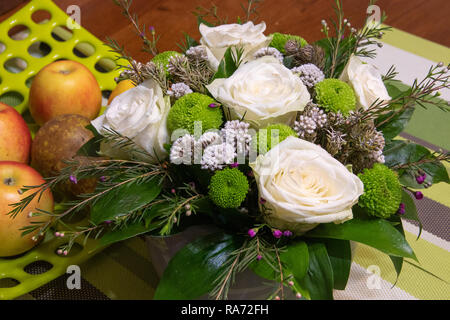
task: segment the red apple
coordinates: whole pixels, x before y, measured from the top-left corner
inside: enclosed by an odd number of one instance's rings
[[[31,135],[26,123],[19,113],[13,108],[0,102],[0,161],[16,161],[28,164],[31,146]]]
[[[68,60],[62,60],[50,64],[45,67],[37,74],[32,83],[30,93],[29,105],[31,114],[37,124],[42,125],[48,121],[60,115],[67,114],[76,114],[84,116],[92,120],[97,117],[101,109],[102,95],[98,82],[90,70],[83,65],[77,62]]]
[[[23,211],[14,218],[9,214],[13,208],[10,205],[18,202],[35,191],[31,190],[26,192],[20,192],[24,186],[35,186],[43,184],[45,181],[39,173],[29,166],[19,162],[1,161],[0,164],[0,257],[9,257],[21,254],[33,248],[39,242],[32,238],[38,236],[37,231],[22,237],[22,233],[21,228],[31,225],[32,222],[46,222],[52,219],[47,215],[36,217],[30,217],[29,214],[35,212],[39,209],[49,212],[53,212],[54,203],[51,191],[47,190],[42,194],[41,198],[35,197]]]

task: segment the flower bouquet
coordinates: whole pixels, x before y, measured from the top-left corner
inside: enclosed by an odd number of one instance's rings
[[[277,33],[265,35],[265,22],[257,24],[251,21],[259,1],[248,1],[244,17],[231,24],[225,24],[217,16],[215,8],[199,10],[197,16],[201,38],[198,42],[186,34],[179,51],[158,52],[156,30],[150,27],[150,34],[130,10],[131,0],[115,0],[132,22],[147,51],[154,56],[148,63],[135,62],[114,39],[109,42],[111,49],[128,62],[118,81],[132,81],[132,88],[114,98],[105,112],[87,127],[96,135],[78,151],[79,158],[68,159],[67,165],[58,176],[47,179],[45,184],[25,189],[31,195],[14,207],[12,213],[19,214],[30,200],[48,189],[56,189],[62,183],[78,184],[87,179],[96,179],[96,189],[62,205],[60,212],[52,213],[41,211],[37,215],[50,214],[56,222],[87,207],[91,213],[89,226],[60,233],[69,240],[59,252],[66,255],[78,237],[97,237],[103,246],[141,235],[167,238],[182,233],[193,226],[211,226],[210,233],[198,236],[175,253],[165,269],[155,295],[156,299],[194,299],[208,294],[213,299],[226,299],[237,275],[242,272],[251,272],[268,282],[269,299],[284,299],[289,291],[299,299],[333,299],[333,289],[345,290],[352,260],[351,242],[359,242],[373,247],[390,257],[398,275],[401,271],[404,258],[418,259],[405,239],[401,217],[419,221],[412,196],[419,200],[423,195],[417,190],[438,182],[450,182],[442,161],[449,161],[449,155],[433,153],[419,145],[397,138],[417,108],[438,108],[448,112],[449,104],[438,98],[438,91],[449,87],[449,68],[441,64],[431,67],[427,76],[409,87],[396,80],[395,67],[384,76],[366,60],[374,57],[378,41],[389,28],[383,25],[384,17],[374,22],[369,15],[363,28],[356,29],[345,19],[341,2],[336,0],[337,17],[332,32],[326,20],[322,22],[323,39],[311,44],[300,36]],[[40,234],[50,231],[51,223],[36,223],[24,231]]]

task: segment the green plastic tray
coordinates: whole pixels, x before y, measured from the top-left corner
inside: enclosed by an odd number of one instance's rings
[[[28,5],[0,24],[0,101],[10,104],[22,113],[27,109],[28,103],[29,87],[34,76],[46,65],[56,60],[65,59],[78,61],[90,69],[98,80],[101,89],[104,93],[113,90],[116,85],[114,78],[118,76],[120,71],[116,69],[115,56],[103,42],[81,27],[72,30],[67,28],[68,16],[50,0],[32,0]],[[39,23],[33,22],[32,15],[39,11],[46,11],[52,17]],[[16,30],[22,31],[17,34],[10,34]]]
[[[116,85],[114,78],[119,75],[120,71],[116,69],[115,57],[104,43],[82,28],[70,30],[66,26],[69,17],[50,0],[33,0],[18,12],[0,24],[0,101],[15,107],[20,112],[24,114],[28,107],[29,88],[33,77],[47,64],[60,59],[66,59],[78,61],[88,67],[98,80],[101,90],[105,93],[114,89]],[[68,240],[56,238],[51,234],[47,234],[45,240],[32,250],[17,258],[10,259],[0,258],[0,299],[15,299],[40,287],[66,273],[67,267],[71,265],[79,265],[90,258],[101,250],[97,248],[98,244],[95,240],[89,239],[83,247],[83,242],[77,242],[79,248],[66,257],[57,255],[56,250]],[[37,262],[44,262],[47,267],[44,273],[37,274],[28,273],[31,265]],[[39,23],[33,22],[32,15],[39,11],[45,11],[52,17]]]

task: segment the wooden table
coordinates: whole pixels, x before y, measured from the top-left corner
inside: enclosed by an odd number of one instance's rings
[[[450,46],[450,21],[448,15],[450,11],[450,0],[379,0],[378,4],[388,15],[387,24],[446,46]],[[260,17],[259,21],[264,20],[267,25],[267,34],[276,31],[300,35],[310,42],[322,38],[320,23],[322,19],[329,19],[334,16],[332,9],[334,0],[267,0],[260,5]],[[179,0],[133,0],[133,10],[139,14],[141,23],[155,27],[157,32],[161,37],[158,47],[160,51],[177,49],[176,43],[181,40],[183,31],[198,39],[199,35],[195,17],[191,13],[199,5],[209,8],[212,0],[197,0],[193,1]],[[138,38],[134,36],[133,30],[127,19],[121,15],[120,9],[114,5],[111,0],[53,0],[65,11],[70,5],[77,4],[81,9],[81,24],[96,36],[103,40],[108,36],[125,45],[128,52],[138,60],[147,61],[150,57],[141,51],[141,44]],[[362,26],[368,1],[364,0],[344,0],[344,7],[347,17],[354,26]],[[243,12],[239,4],[247,2],[243,0],[222,0],[217,2],[219,16],[228,18],[229,23],[235,22],[238,15],[242,16]],[[0,22],[14,12],[14,9],[0,16]]]

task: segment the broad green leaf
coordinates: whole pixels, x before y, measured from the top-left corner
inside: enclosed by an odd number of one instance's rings
[[[109,231],[103,235],[100,239],[100,246],[105,246],[114,243],[126,240],[152,231],[156,229],[160,226],[160,223],[151,224],[146,226],[141,222],[137,222],[127,226],[123,228]]]
[[[233,74],[237,69],[238,67],[233,57],[233,49],[235,54],[237,50],[237,49],[233,47],[228,47],[228,48],[225,53],[224,57],[221,61],[219,65],[218,70],[215,75],[214,74],[213,80],[221,78],[228,78],[233,75]]]
[[[403,235],[391,225],[388,221],[381,219],[361,220],[356,218],[341,224],[332,224],[334,223],[322,224],[304,235],[308,237],[337,239],[346,240],[350,240],[363,243],[379,250],[389,255],[411,258],[417,260],[415,254]]]
[[[156,198],[161,191],[161,187],[157,178],[143,183],[132,182],[116,188],[102,196],[92,207],[91,212],[91,219],[93,223],[98,224],[108,220],[112,220],[118,216],[122,216],[139,209],[148,204]]]
[[[386,88],[390,97],[394,99],[407,95],[411,92],[411,87],[397,80],[389,80],[384,82]]]
[[[274,255],[270,260],[272,260],[269,262],[264,259],[263,259],[259,261],[255,261],[250,264],[249,267],[254,273],[263,278],[268,280],[275,281],[280,280],[278,274],[278,272],[274,269],[279,267],[275,265],[276,261]],[[268,264],[271,262],[272,266]]]
[[[388,256],[391,260],[393,264],[396,271],[397,276],[396,281],[394,284],[394,287],[398,280],[403,266],[404,258],[391,255]],[[395,227],[405,238],[405,235],[403,227],[402,222],[399,216],[395,215],[388,220],[395,223],[396,223]]]
[[[399,140],[393,140],[387,144],[384,151],[385,159],[385,164],[389,167],[394,167],[417,162],[426,159],[433,159],[433,156],[427,148],[417,144]],[[415,175],[418,167],[428,175],[425,182],[436,183],[443,182],[450,183],[449,175],[444,165],[438,162],[431,162],[429,163],[419,164],[410,169],[400,169],[399,172],[400,178],[399,178],[402,185],[417,189],[424,188],[424,184],[418,184]]]
[[[402,132],[410,120],[414,112],[415,108],[409,108],[393,117],[389,121],[378,128],[380,130],[381,130],[386,141],[394,139],[399,134]],[[392,116],[394,111],[391,111],[377,119],[377,123],[380,123],[387,119],[388,119]]]
[[[333,287],[334,283],[333,276],[333,268],[325,246],[323,243],[317,243],[313,242],[308,244],[309,260],[309,267],[306,275],[299,283],[300,287],[305,288],[309,293],[309,298],[313,300],[333,300]]]
[[[419,217],[417,213],[417,209],[413,199],[412,199],[410,195],[407,191],[403,190],[402,191],[402,201],[405,205],[405,213],[402,217],[410,220],[417,221],[419,224],[419,232],[418,237],[419,239],[423,228],[423,226]]]
[[[338,290],[345,290],[349,277],[352,260],[352,255],[350,241],[346,240],[328,239],[322,239],[326,247],[331,264],[333,269],[334,283],[334,288]]]
[[[304,278],[306,274],[308,269],[309,261],[308,247],[304,241],[296,241],[286,247],[286,250],[280,253],[280,259],[284,267],[292,273],[295,278],[299,281]]]
[[[224,265],[231,253],[239,249],[243,242],[243,238],[237,236],[220,233],[205,236],[189,244],[176,253],[169,263],[164,273],[156,290],[154,299],[159,300],[189,300],[198,298],[213,289],[215,281],[225,269]]]

